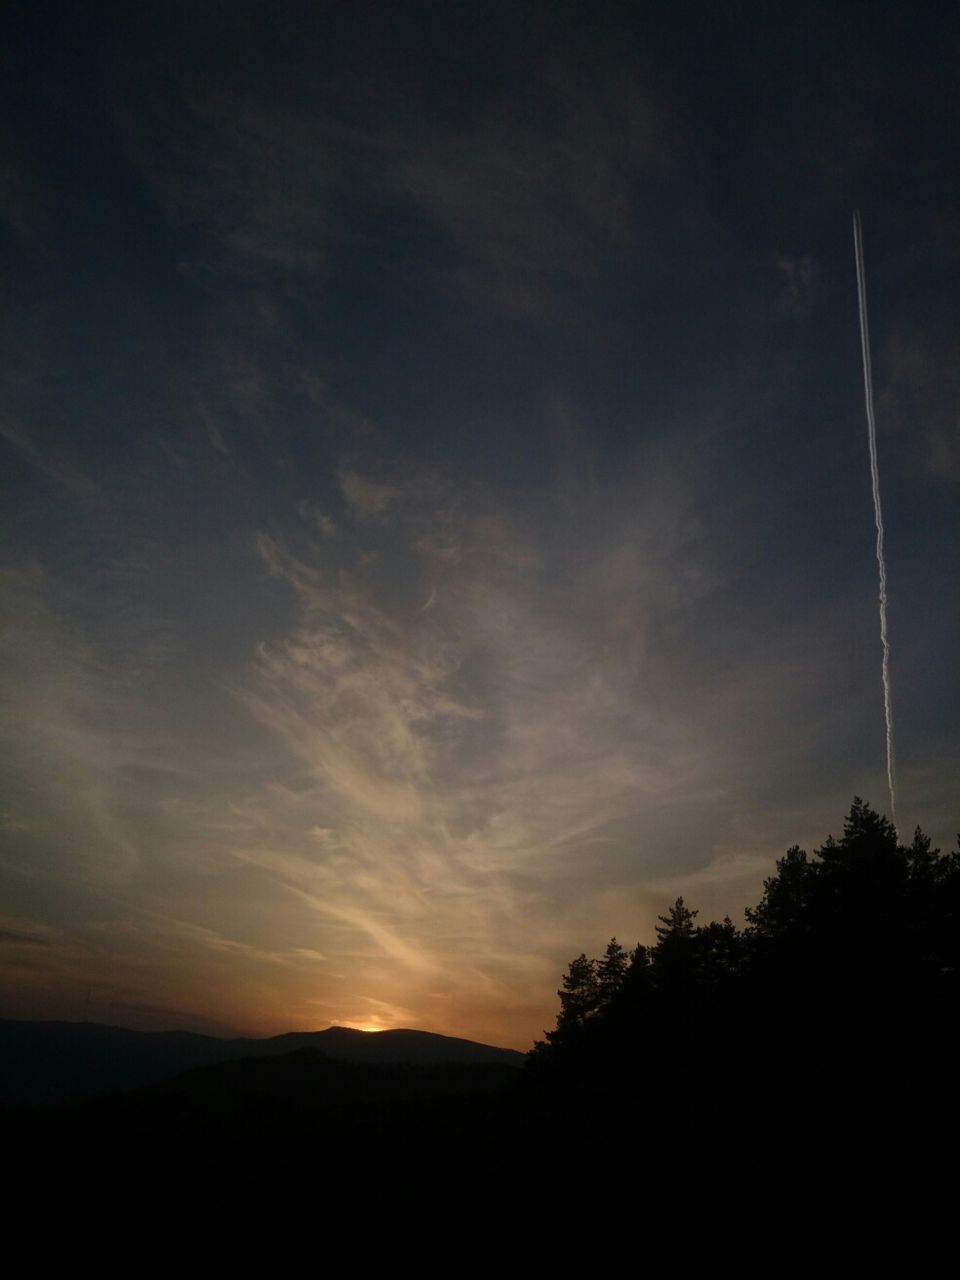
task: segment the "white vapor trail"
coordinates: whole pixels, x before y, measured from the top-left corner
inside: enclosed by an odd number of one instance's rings
[[[896,824],[895,807],[895,773],[891,687],[889,666],[890,652],[887,625],[887,588],[884,552],[884,531],[879,487],[871,360],[869,338],[861,225],[859,211],[854,211],[853,222],[858,291],[866,412],[868,428],[870,467],[877,536],[876,551],[879,573],[879,606],[882,653],[882,677],[886,734],[887,775],[891,809],[891,820]]]

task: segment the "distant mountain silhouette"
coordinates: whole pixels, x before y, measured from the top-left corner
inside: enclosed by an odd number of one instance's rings
[[[520,1068],[525,1057],[516,1051],[420,1031],[401,1029],[372,1033],[337,1026],[313,1033],[291,1033],[266,1039],[242,1038],[227,1040],[180,1031],[147,1033],[90,1023],[44,1022],[0,1020],[0,1102],[11,1104],[49,1103],[85,1097],[108,1090],[133,1089],[156,1084],[195,1069],[252,1058],[274,1057],[307,1050],[336,1062],[390,1067],[499,1066]]]
[[[396,1029],[372,1033],[336,1025],[325,1030],[311,1033],[289,1033],[265,1040],[234,1041],[229,1044],[256,1046],[247,1056],[268,1053],[288,1053],[294,1050],[308,1048],[319,1049],[329,1058],[345,1062],[379,1065],[409,1065],[432,1066],[452,1064],[502,1064],[519,1067],[524,1063],[525,1055],[513,1050],[417,1030]]]

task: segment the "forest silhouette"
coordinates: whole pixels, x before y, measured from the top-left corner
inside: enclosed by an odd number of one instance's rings
[[[743,930],[726,919],[702,924],[681,897],[659,921],[656,944],[627,951],[614,937],[597,961],[579,954],[563,977],[557,1024],[528,1056],[528,1082],[537,1090],[591,1114],[598,1129],[637,1125],[667,1144],[683,1132],[691,1141],[748,1142],[757,1159],[772,1165],[843,1160],[921,1158],[957,1129],[957,1109],[945,1075],[956,1027],[960,938],[960,853],[943,855],[917,827],[910,845],[901,844],[893,824],[855,796],[839,840],[831,837],[810,856],[796,845],[779,860]]]
[[[680,897],[660,919],[655,944],[627,950],[614,938],[597,960],[578,954],[562,979],[558,1020],[518,1069],[495,1063],[467,1067],[351,1065],[298,1045],[296,1053],[208,1065],[168,1083],[55,1106],[6,1106],[0,1114],[9,1163],[19,1171],[19,1192],[36,1196],[163,1202],[233,1205],[239,1195],[265,1209],[321,1204],[342,1214],[379,1207],[457,1214],[567,1202],[586,1179],[611,1212],[646,1210],[682,1218],[694,1205],[758,1203],[844,1176],[851,1195],[895,1196],[900,1207],[921,1186],[928,1208],[935,1202],[939,1161],[960,1135],[952,1062],[958,1003],[960,852],[943,855],[918,828],[907,846],[887,819],[855,797],[839,840],[830,838],[810,855],[797,847],[786,851],[740,929],[728,919],[706,923]]]

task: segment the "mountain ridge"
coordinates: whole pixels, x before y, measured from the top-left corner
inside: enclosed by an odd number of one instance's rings
[[[370,1032],[335,1025],[315,1032],[290,1032],[262,1039],[250,1037],[221,1038],[183,1030],[139,1031],[99,1023],[0,1019],[0,1103],[17,1105],[67,1101],[114,1089],[134,1089],[160,1083],[192,1069],[247,1058],[266,1058],[307,1050],[347,1064],[424,1067],[438,1066],[499,1065],[520,1067],[525,1056],[516,1050],[409,1028]]]

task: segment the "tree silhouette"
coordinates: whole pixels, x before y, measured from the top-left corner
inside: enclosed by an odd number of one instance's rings
[[[627,952],[612,938],[599,962],[580,954],[564,979],[557,1027],[538,1056],[533,1075],[605,1114],[633,1115],[649,1136],[658,1130],[649,1103],[663,1119],[662,1140],[669,1145],[677,1125],[693,1136],[738,1141],[745,1115],[761,1114],[766,1158],[786,1149],[821,1161],[825,1151],[879,1150],[885,1142],[906,1150],[925,1130],[960,1131],[955,1102],[946,1108],[929,1086],[949,1061],[950,1034],[960,1012],[960,853],[943,856],[918,827],[909,846],[902,845],[891,822],[855,796],[839,839],[829,837],[811,856],[795,845],[780,859],[740,932],[729,918],[697,926],[697,914],[680,898],[657,920],[655,945]]]
[[[686,907],[682,897],[678,897],[666,915],[657,917],[660,922],[655,928],[658,940],[654,953],[654,967],[659,983],[692,979],[697,964],[698,934],[694,921],[699,912]]]
[[[555,1030],[547,1034],[549,1040],[560,1038],[582,1029],[597,1010],[600,994],[596,961],[582,953],[570,963],[567,973],[563,976],[561,988],[558,992],[560,1007]]]
[[[604,956],[598,961],[596,969],[599,1007],[607,1006],[622,986],[630,962],[630,958],[625,948],[613,936],[608,944]]]
[[[654,928],[660,943],[670,947],[678,940],[688,940],[693,937],[695,933],[694,918],[700,913],[696,910],[692,911],[686,907],[682,897],[678,897],[666,916],[657,916],[661,923]]]

